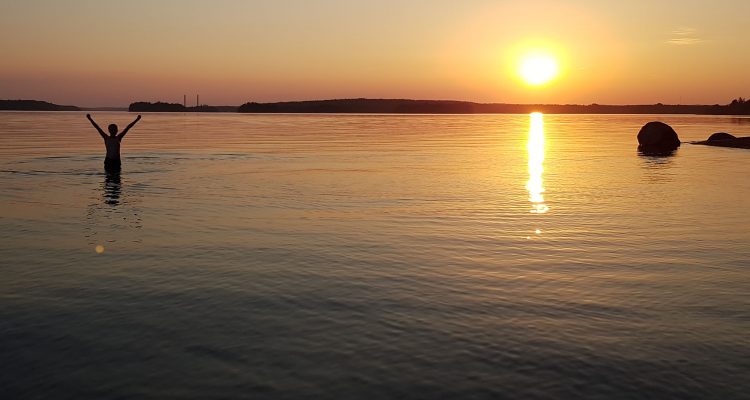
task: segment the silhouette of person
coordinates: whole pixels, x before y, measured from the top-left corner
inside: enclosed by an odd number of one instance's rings
[[[108,126],[109,136],[104,133],[104,132],[91,117],[89,113],[85,116],[97,130],[104,140],[106,151],[106,155],[104,163],[105,171],[110,172],[119,172],[121,168],[120,149],[120,142],[129,130],[141,119],[141,115],[138,115],[136,119],[127,126],[122,132],[118,134],[118,128],[116,124],[111,124]]]

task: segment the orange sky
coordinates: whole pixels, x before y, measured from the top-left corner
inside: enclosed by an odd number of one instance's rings
[[[184,93],[193,103],[197,92],[205,104],[236,105],[246,102],[358,97],[442,99],[519,103],[727,103],[737,96],[750,97],[750,36],[747,23],[750,0],[629,1],[461,1],[435,0],[413,1],[278,0],[156,1],[11,0],[0,3],[0,98],[41,99],[57,103],[87,106],[123,106],[137,100],[181,102]],[[518,80],[515,68],[523,52],[541,47],[558,55],[562,73],[553,83],[533,89]]]

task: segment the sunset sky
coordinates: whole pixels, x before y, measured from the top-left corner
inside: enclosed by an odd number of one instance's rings
[[[378,98],[456,99],[482,102],[612,104],[653,103],[727,103],[737,96],[750,97],[750,0],[625,1],[621,0],[572,1],[392,0],[365,1],[343,0],[235,0],[195,1],[3,0],[0,4],[0,99],[37,99],[84,106],[123,106],[138,100],[181,102],[185,93],[191,103],[200,92],[202,104],[237,105],[249,101],[275,101],[359,97]],[[555,55],[561,73],[550,83],[533,87],[518,78],[517,68],[523,53],[540,50]]]

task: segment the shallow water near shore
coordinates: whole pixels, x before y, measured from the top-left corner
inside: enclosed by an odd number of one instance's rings
[[[577,115],[505,115],[299,115],[147,114],[123,140],[123,172],[108,176],[103,169],[104,144],[81,113],[0,112],[0,398],[271,398],[573,398],[741,398],[750,392],[750,218],[748,214],[750,151],[684,144],[671,158],[638,156],[635,135],[645,122],[658,119],[673,126],[683,141],[703,140],[718,130],[750,137],[748,119],[717,116]],[[94,113],[100,125],[113,122],[123,127],[135,117],[127,113]]]

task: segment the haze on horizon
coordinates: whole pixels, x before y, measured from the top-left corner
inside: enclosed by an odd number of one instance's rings
[[[4,52],[0,70],[0,99],[34,99],[85,106],[123,106],[137,100],[181,102],[184,93],[192,103],[199,92],[203,104],[236,105],[249,101],[276,101],[360,97],[377,98],[451,99],[484,102],[526,103],[629,104],[673,103],[688,104],[725,104],[750,89],[750,38],[746,21],[750,6],[747,0],[687,0],[676,4],[670,1],[509,1],[469,0],[461,2],[442,0],[383,1],[289,0],[263,1],[220,0],[214,1],[94,1],[11,0],[0,2],[0,47]],[[552,51],[560,62],[560,75],[550,83],[532,88],[520,81],[514,72],[521,53],[538,47]]]

